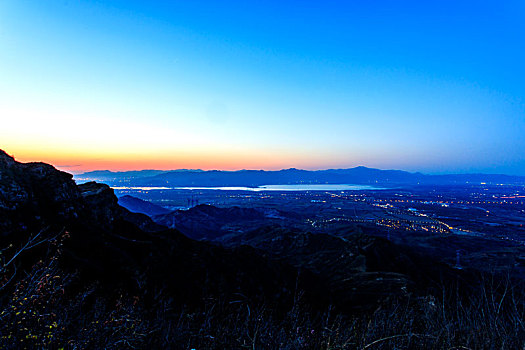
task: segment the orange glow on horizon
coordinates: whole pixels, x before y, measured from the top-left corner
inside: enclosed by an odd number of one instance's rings
[[[64,151],[51,153],[44,150],[21,150],[15,152],[5,151],[20,162],[43,162],[48,163],[63,171],[75,174],[96,170],[124,171],[149,169],[164,170],[187,169],[218,170],[260,169],[267,170],[277,170],[293,167],[307,169],[318,169],[323,157],[272,151],[261,151],[257,150],[249,151],[211,152],[179,151],[151,153],[124,153],[92,154],[85,152]],[[325,167],[331,167],[327,163]]]

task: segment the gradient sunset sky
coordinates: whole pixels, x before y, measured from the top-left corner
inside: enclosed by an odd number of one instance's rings
[[[495,1],[215,1],[44,1],[4,0],[0,4],[0,147],[21,161],[45,161],[67,171],[195,168],[212,169],[349,168],[357,165],[433,173],[482,172],[525,175],[525,2],[521,0]]]

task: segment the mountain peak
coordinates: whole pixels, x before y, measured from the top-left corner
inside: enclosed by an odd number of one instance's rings
[[[11,156],[6,153],[6,152],[1,149],[0,150],[0,162],[3,163],[14,163],[15,161],[14,157]]]

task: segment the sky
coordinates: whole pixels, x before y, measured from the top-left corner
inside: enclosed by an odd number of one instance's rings
[[[226,1],[57,1],[0,0],[0,148],[22,161],[45,161],[73,174],[96,169],[124,170],[139,169],[277,169],[293,167],[307,169],[346,168],[361,165],[384,169],[398,169],[431,173],[465,173],[480,172],[525,175],[525,2],[518,0],[496,1]]]

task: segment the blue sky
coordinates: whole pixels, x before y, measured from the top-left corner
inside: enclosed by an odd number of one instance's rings
[[[44,160],[73,171],[98,169],[183,168],[189,167],[229,169],[252,168],[343,168],[361,165],[437,173],[462,172],[493,172],[525,175],[525,40],[525,3],[521,1],[441,1],[430,4],[423,1],[238,1],[4,1],[0,3],[0,135],[0,147],[22,160]]]

